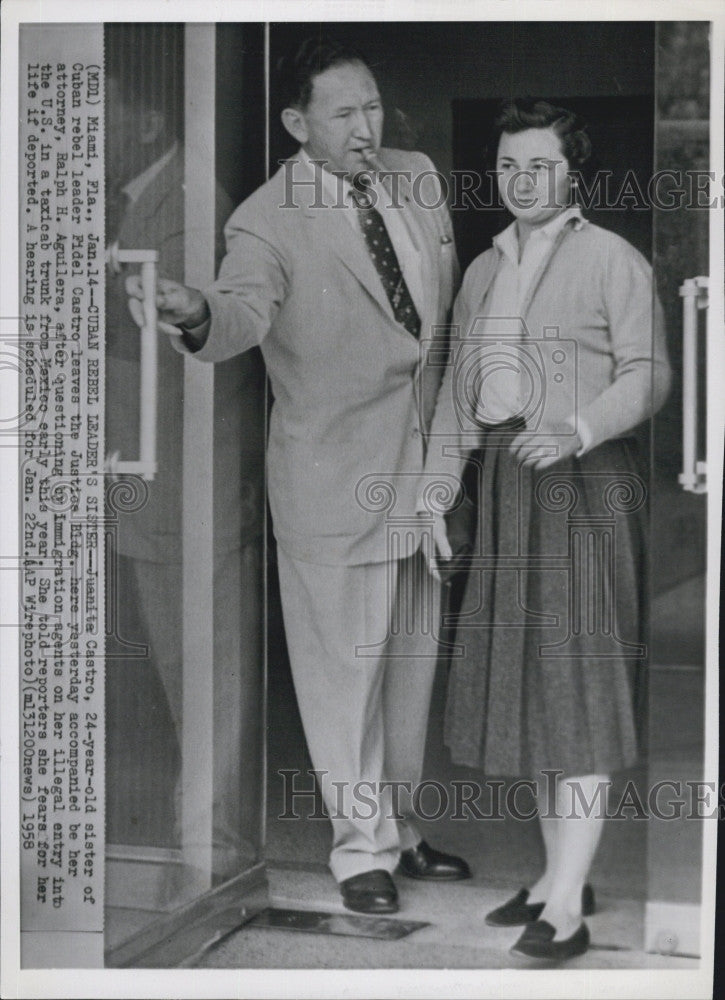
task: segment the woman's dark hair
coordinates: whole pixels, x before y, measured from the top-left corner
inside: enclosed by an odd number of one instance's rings
[[[568,161],[570,168],[575,169],[581,168],[591,155],[592,149],[584,120],[578,115],[564,108],[552,105],[542,100],[527,98],[514,100],[503,105],[495,122],[494,127],[496,143],[503,133],[512,134],[533,128],[540,129],[551,128],[560,139],[562,150]]]
[[[357,49],[322,35],[306,38],[297,48],[280,59],[277,65],[277,95],[280,102],[280,108],[293,107],[303,111],[308,107],[311,97],[314,77],[334,66],[358,61],[368,66],[368,61]]]

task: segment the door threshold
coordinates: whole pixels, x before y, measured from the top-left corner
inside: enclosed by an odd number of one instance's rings
[[[247,925],[250,929],[263,929],[289,931],[330,936],[359,937],[393,941],[401,939],[420,929],[430,925],[427,921],[404,920],[379,916],[282,907],[271,907],[264,910],[249,921]]]
[[[265,864],[261,863],[170,913],[161,915],[150,925],[144,927],[121,944],[106,951],[105,966],[115,968],[178,968],[194,966],[213,945],[269,907],[269,892]]]

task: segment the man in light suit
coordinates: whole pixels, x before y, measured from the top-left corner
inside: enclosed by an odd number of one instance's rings
[[[283,614],[294,682],[309,749],[334,830],[330,865],[348,908],[366,913],[396,912],[399,903],[391,874],[396,868],[416,878],[457,879],[471,875],[464,860],[434,850],[422,840],[414,822],[411,791],[420,779],[435,663],[435,640],[425,624],[437,621],[440,589],[419,549],[423,528],[415,513],[416,490],[423,467],[436,367],[424,364],[428,340],[447,318],[459,276],[450,223],[431,162],[421,154],[380,148],[383,114],[376,81],[359,53],[318,37],[305,42],[281,67],[282,122],[301,150],[235,211],[226,227],[227,253],[216,282],[202,292],[166,280],[159,283],[158,308],[181,350],[216,363],[260,344],[274,393],[268,444],[269,497],[277,543]],[[140,297],[139,282],[128,282],[131,299]]]

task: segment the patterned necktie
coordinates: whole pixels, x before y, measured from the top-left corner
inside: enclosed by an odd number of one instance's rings
[[[391,305],[396,321],[403,325],[408,332],[417,338],[420,333],[420,319],[405,281],[391,240],[381,215],[372,205],[372,199],[368,188],[362,178],[355,178],[352,189],[352,197],[358,213],[364,238],[373,263],[379,275]]]

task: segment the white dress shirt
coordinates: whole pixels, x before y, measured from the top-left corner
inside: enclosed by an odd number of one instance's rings
[[[559,213],[549,222],[531,231],[524,247],[520,251],[517,225],[515,221],[492,241],[501,254],[493,285],[486,301],[486,315],[477,329],[478,333],[493,338],[490,347],[484,348],[479,397],[477,403],[476,417],[484,423],[496,424],[526,412],[527,400],[524,396],[525,365],[517,364],[518,343],[523,341],[523,308],[534,278],[544,264],[564,226],[573,218],[579,226],[585,223],[578,205]],[[582,425],[577,427],[583,444],[580,454],[586,449],[587,429]]]

